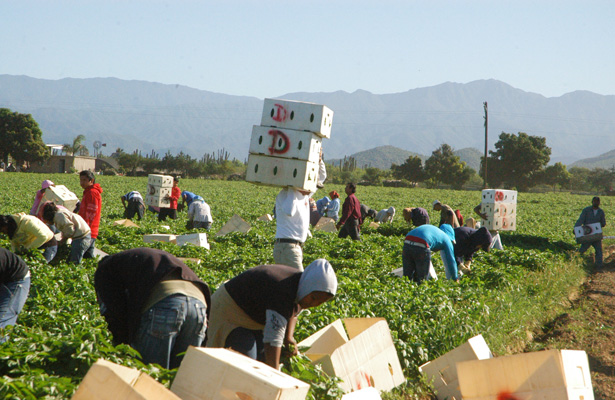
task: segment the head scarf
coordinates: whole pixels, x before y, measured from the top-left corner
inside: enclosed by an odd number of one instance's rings
[[[298,287],[296,301],[298,302],[311,293],[315,291],[320,291],[335,295],[337,287],[337,279],[334,271],[330,263],[324,259],[317,259],[307,266],[301,276]]]
[[[329,194],[331,198],[332,199],[339,198],[339,194],[335,191],[331,191]]]
[[[54,186],[54,183],[50,180],[44,180],[42,183],[41,191],[42,190],[46,190],[44,189],[51,187],[49,186]]]
[[[442,224],[439,228],[448,235],[452,242],[455,243],[456,243],[455,238],[455,234],[453,229],[451,225],[449,224]]]

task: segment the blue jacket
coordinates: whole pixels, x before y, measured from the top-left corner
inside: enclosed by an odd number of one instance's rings
[[[183,191],[181,194],[182,197],[189,207],[194,200],[199,199],[204,201],[204,199],[200,196],[188,191]]]
[[[448,272],[448,276],[452,279],[457,280],[458,278],[457,264],[455,259],[453,243],[454,233],[452,227],[449,234],[440,228],[430,225],[422,225],[410,231],[406,236],[406,240],[413,240],[427,245],[432,252],[438,251],[442,251],[441,256]],[[451,227],[448,224],[443,224],[442,227]]]
[[[321,216],[325,216],[326,211],[327,207],[331,200],[330,200],[328,196],[326,196],[321,199],[316,201],[316,204],[318,212]]]

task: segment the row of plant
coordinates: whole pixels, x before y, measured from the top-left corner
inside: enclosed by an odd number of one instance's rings
[[[304,247],[304,264],[318,258],[327,258],[336,270],[340,287],[335,299],[301,317],[296,332],[296,339],[301,340],[338,318],[353,317],[384,317],[388,321],[407,383],[386,396],[390,398],[425,398],[429,386],[419,377],[418,366],[450,350],[476,334],[482,334],[495,354],[504,354],[517,350],[533,330],[565,306],[568,293],[580,284],[585,274],[581,260],[574,255],[572,227],[581,209],[589,203],[590,198],[560,194],[518,194],[518,231],[501,233],[505,250],[476,254],[472,274],[462,277],[459,283],[445,280],[440,256],[434,256],[434,264],[441,279],[417,285],[390,273],[400,267],[403,237],[411,227],[401,217],[401,208],[420,205],[429,211],[433,223],[440,218],[430,205],[436,198],[469,216],[480,201],[480,193],[447,190],[359,187],[357,194],[360,201],[377,210],[393,206],[399,211],[393,223],[363,230],[361,243],[339,238],[333,234],[315,230]],[[97,261],[87,260],[77,267],[60,260],[48,266],[37,252],[24,255],[32,271],[32,287],[29,298],[16,326],[10,330],[10,341],[0,347],[0,395],[5,398],[69,398],[93,362],[102,357],[121,364],[142,369],[166,385],[172,381],[175,372],[140,363],[138,354],[126,346],[113,347],[104,319],[99,314],[92,283]],[[202,263],[189,265],[214,290],[218,285],[248,268],[273,262],[272,254],[276,223],[257,221],[258,217],[272,211],[278,188],[256,186],[243,182],[184,179],[180,183],[180,188],[200,194],[211,206],[214,222],[209,240],[211,249],[160,243],[147,245],[163,249],[181,257],[199,258]],[[134,228],[111,225],[124,214],[120,196],[132,190],[146,191],[147,178],[101,176],[96,180],[103,188],[103,214],[97,247],[109,254],[144,245],[142,235],[152,233],[185,233],[186,214],[160,224],[151,212]],[[78,175],[0,174],[0,214],[27,212],[42,180],[50,179],[81,195]],[[336,398],[340,394],[333,379],[328,378],[301,357],[285,361],[287,372],[312,382],[312,398]],[[253,225],[247,234],[234,233],[216,238],[213,234],[235,213]],[[327,184],[313,197],[318,198],[333,189],[343,194],[343,186]],[[6,237],[1,237],[0,246],[9,247]]]

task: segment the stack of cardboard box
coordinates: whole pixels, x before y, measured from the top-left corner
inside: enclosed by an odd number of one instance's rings
[[[482,191],[481,213],[488,215],[486,220],[482,220],[481,225],[492,231],[516,231],[517,201],[517,192],[513,190],[493,189],[486,189]]]
[[[75,208],[79,200],[77,196],[63,185],[49,186],[44,192],[39,204],[39,209],[45,202],[50,201],[54,202],[57,205],[63,206],[72,212]]]
[[[145,200],[145,205],[150,206],[168,208],[170,205],[169,197],[173,186],[173,176],[150,174],[148,176],[148,185]]]
[[[265,185],[289,187],[315,192],[317,183],[319,168],[319,159],[322,143],[322,138],[330,138],[333,111],[323,105],[295,101],[275,99],[265,99],[260,126],[253,126],[246,176],[246,181]]]

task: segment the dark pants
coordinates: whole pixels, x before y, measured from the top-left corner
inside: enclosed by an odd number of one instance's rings
[[[338,235],[339,238],[345,238],[349,236],[354,240],[361,240],[359,229],[359,223],[357,219],[349,217],[341,228]]]
[[[429,248],[405,243],[403,249],[402,255],[403,271],[403,275],[416,282],[420,282],[428,277],[431,258],[431,252]]]
[[[136,214],[139,220],[142,220],[145,210],[145,206],[140,200],[135,199],[133,200],[129,200],[126,208],[124,212],[124,218],[128,219],[132,219]]]
[[[265,360],[264,354],[263,331],[251,330],[239,327],[234,329],[227,337],[225,343],[225,348],[230,348],[253,359],[264,362]]]
[[[54,236],[50,240],[38,248],[43,250],[43,255],[47,262],[48,263],[52,261],[57,253],[58,249],[58,243]]]
[[[164,208],[160,208],[160,211],[158,215],[158,221],[162,221],[166,220],[167,216],[173,220],[177,219],[177,211],[176,209]]]
[[[193,221],[189,220],[186,225],[186,229],[190,230],[191,229],[203,229],[210,230],[212,222],[197,221]]]

